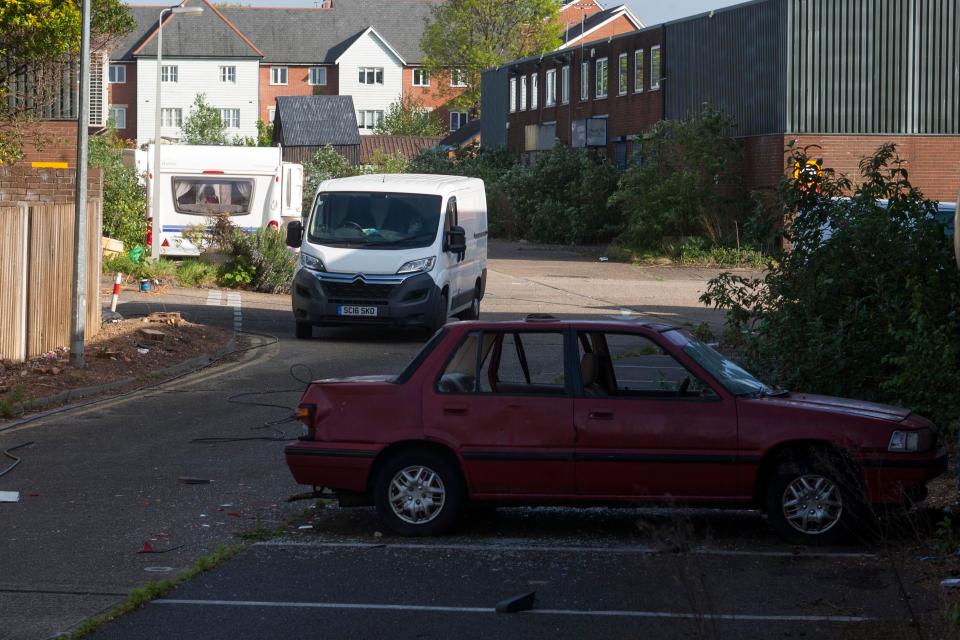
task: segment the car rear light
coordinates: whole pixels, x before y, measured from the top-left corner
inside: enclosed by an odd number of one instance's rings
[[[275,220],[271,220],[268,224],[268,228],[269,228],[274,231],[278,231],[279,229],[279,222]]]
[[[315,434],[316,404],[301,403],[298,407],[296,414],[297,419],[304,424],[304,429],[302,434],[299,439],[302,440],[315,440]]]
[[[152,217],[148,217],[147,219],[146,238],[146,242],[147,246],[152,246],[152,238],[153,234],[152,225]]]

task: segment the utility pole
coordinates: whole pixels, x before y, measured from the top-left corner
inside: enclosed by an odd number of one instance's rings
[[[74,281],[72,306],[70,360],[73,367],[85,368],[84,346],[87,305],[88,272],[87,274],[88,252],[88,213],[87,209],[88,191],[88,147],[90,60],[90,0],[82,0],[82,29],[80,53],[80,74],[78,92],[77,154],[75,194]]]

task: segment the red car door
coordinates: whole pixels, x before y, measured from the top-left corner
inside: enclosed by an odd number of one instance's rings
[[[600,496],[661,499],[693,497],[703,498],[736,496],[737,490],[738,433],[735,400],[720,389],[714,389],[652,340],[638,333],[592,332],[578,333],[577,340],[580,357],[580,383],[574,405],[574,421],[577,434],[576,473],[578,493],[585,496]]]
[[[573,457],[574,445],[572,383],[568,374],[563,332],[533,332],[486,331],[468,334],[435,382],[424,390],[423,416],[426,437],[447,443],[458,450],[463,460],[468,483],[472,495],[531,496],[575,495]]]

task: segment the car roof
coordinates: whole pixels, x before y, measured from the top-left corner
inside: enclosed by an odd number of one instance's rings
[[[631,330],[642,329],[652,332],[662,333],[668,331],[681,329],[681,327],[640,317],[606,316],[601,318],[583,319],[561,319],[545,314],[532,314],[524,318],[515,320],[495,321],[476,321],[458,322],[455,326],[462,326],[465,330],[482,329],[486,328],[501,330],[553,330],[558,331],[566,329],[607,330],[627,329]]]
[[[344,191],[414,193],[445,195],[454,190],[465,188],[477,188],[483,186],[483,182],[476,178],[470,178],[458,176],[419,174],[369,174],[365,175],[326,180],[318,186],[318,191]]]

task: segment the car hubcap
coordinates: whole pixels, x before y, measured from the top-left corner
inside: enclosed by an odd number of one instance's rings
[[[787,522],[799,532],[810,535],[822,534],[834,527],[840,518],[843,508],[841,495],[835,484],[825,477],[817,475],[804,475],[793,480],[785,489],[782,500],[782,509]]]
[[[392,479],[389,490],[389,504],[394,514],[404,522],[417,525],[426,524],[438,516],[445,504],[445,487],[439,475],[427,467],[416,465],[401,469]]]

